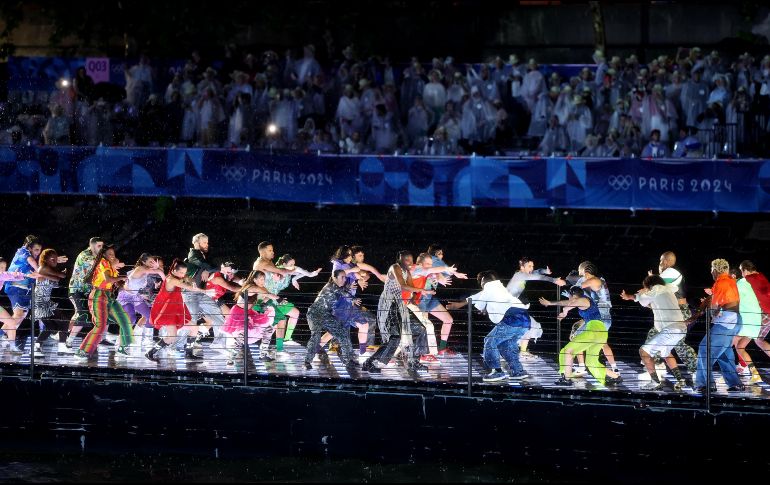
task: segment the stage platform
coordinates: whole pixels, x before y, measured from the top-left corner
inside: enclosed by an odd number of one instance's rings
[[[746,391],[729,393],[719,371],[714,371],[717,388],[708,401],[705,395],[693,390],[690,375],[684,371],[688,384],[681,392],[673,389],[674,380],[671,374],[659,367],[659,373],[664,383],[663,389],[655,391],[641,390],[643,369],[639,362],[616,360],[623,382],[606,388],[589,374],[575,379],[572,388],[554,385],[559,376],[554,354],[523,354],[522,364],[529,375],[526,379],[487,383],[481,379],[485,371],[479,353],[472,356],[472,386],[468,386],[468,354],[462,352],[439,357],[439,364],[429,364],[427,370],[414,372],[393,361],[379,375],[345,368],[335,351],[314,359],[312,371],[304,368],[305,347],[297,342],[288,342],[281,353],[269,352],[274,361],[260,361],[258,347],[252,344],[246,358],[247,370],[245,374],[243,357],[234,359],[228,354],[213,351],[204,343],[202,360],[185,358],[184,354],[170,348],[164,349],[158,362],[149,361],[143,354],[149,348],[134,344],[128,357],[117,356],[112,345],[99,345],[98,359],[86,361],[76,358],[71,350],[61,351],[52,340],[44,344],[44,357],[35,359],[33,375],[42,378],[67,378],[148,382],[230,385],[271,386],[304,387],[311,389],[343,389],[357,391],[402,392],[500,397],[521,396],[532,399],[555,400],[569,400],[646,406],[651,404],[716,412],[723,409],[770,413],[770,370],[760,369],[763,383],[750,384],[747,376],[742,376]],[[28,343],[24,354],[13,354],[5,350],[0,356],[0,375],[30,376],[30,359]],[[360,357],[355,351],[360,364],[370,355],[370,351]],[[81,339],[76,337],[74,349],[79,345]]]

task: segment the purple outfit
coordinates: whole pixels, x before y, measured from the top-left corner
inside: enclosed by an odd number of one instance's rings
[[[357,267],[355,263],[345,263],[344,261],[337,259],[331,259],[332,266],[332,276],[336,270],[346,270]],[[346,286],[349,287],[357,280],[355,273],[348,273],[346,276]],[[350,291],[351,295],[355,295],[356,291],[354,289]]]
[[[148,274],[138,278],[132,278],[134,270],[128,273],[128,279],[124,288],[119,292],[117,300],[129,317],[129,321],[133,324],[136,320],[136,314],[138,313],[145,318],[145,327],[152,327],[150,307],[147,301],[140,292],[147,286]]]

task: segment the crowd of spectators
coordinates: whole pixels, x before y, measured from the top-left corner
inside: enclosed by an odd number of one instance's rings
[[[6,125],[1,142],[58,145],[180,146],[193,147],[258,148],[304,152],[450,155],[455,154],[570,154],[582,156],[631,157],[702,156],[705,144],[713,142],[714,126],[735,126],[734,144],[743,142],[750,130],[766,132],[770,98],[770,54],[758,61],[747,52],[728,62],[716,50],[705,56],[699,48],[679,49],[675,56],[661,55],[642,66],[634,54],[624,59],[596,50],[590,63],[576,75],[562,77],[556,65],[544,73],[535,59],[521,60],[515,55],[497,57],[482,65],[458,64],[450,56],[425,65],[415,58],[397,67],[387,58],[359,59],[351,45],[343,50],[341,59],[323,67],[316,58],[314,45],[305,45],[301,57],[268,51],[257,57],[250,53],[234,54],[217,70],[195,53],[165,86],[146,55],[125,71],[125,96],[106,100],[82,67],[71,82],[58,83],[56,90],[40,103],[5,103],[0,110],[0,120]]]

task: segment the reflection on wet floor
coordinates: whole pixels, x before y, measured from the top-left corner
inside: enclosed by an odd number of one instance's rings
[[[428,364],[427,369],[415,372],[393,361],[378,374],[372,374],[359,370],[348,371],[334,351],[325,356],[315,357],[311,371],[304,368],[305,346],[291,341],[286,343],[284,352],[275,353],[271,350],[272,361],[260,361],[257,345],[252,345],[246,360],[250,377],[281,377],[368,381],[374,383],[406,381],[441,384],[467,384],[468,362],[466,355],[461,353],[440,356],[437,363]],[[75,357],[72,350],[58,349],[56,343],[48,342],[43,347],[44,357],[35,359],[35,365],[44,368],[71,368],[143,370],[176,371],[199,374],[242,375],[244,363],[242,354],[234,359],[230,354],[215,352],[204,345],[203,360],[186,359],[183,353],[170,348],[163,349],[159,362],[150,361],[143,355],[149,348],[134,344],[128,357],[116,355],[112,346],[99,345],[97,359],[85,361]],[[559,378],[558,365],[550,355],[523,354],[521,361],[529,377],[524,380],[483,383],[481,377],[485,372],[479,354],[472,359],[472,371],[474,386],[480,389],[529,388],[558,389],[554,382]],[[658,373],[664,385],[660,391],[644,391],[639,388],[648,378],[639,362],[625,362],[617,359],[618,369],[624,381],[611,389],[634,393],[651,392],[660,395],[701,395],[693,390],[690,376],[685,372],[688,385],[681,391],[674,391],[674,377],[660,366]],[[749,376],[741,376],[746,387],[745,391],[728,393],[724,380],[716,369],[714,373],[717,389],[715,396],[743,398],[770,399],[770,389],[768,372],[760,370],[764,380],[757,384],[749,384]],[[604,391],[608,389],[589,374],[573,379],[574,385],[568,389],[580,390]],[[0,354],[0,365],[12,363],[26,365],[30,363],[30,353],[16,354],[3,350]],[[371,355],[369,351],[358,357],[360,364]],[[78,337],[73,348],[77,349],[80,342]],[[144,379],[153,379],[151,375]]]

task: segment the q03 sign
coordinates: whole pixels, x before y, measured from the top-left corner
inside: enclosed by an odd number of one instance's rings
[[[110,78],[110,58],[86,58],[86,62],[85,65],[87,74],[93,79],[94,83],[109,82]]]

